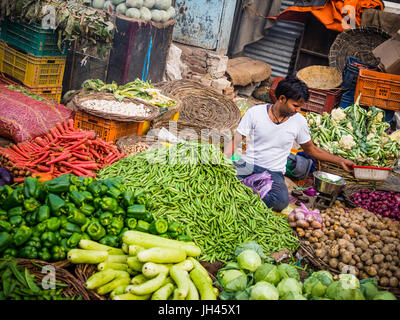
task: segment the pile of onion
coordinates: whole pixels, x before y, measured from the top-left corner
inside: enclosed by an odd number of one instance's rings
[[[351,200],[358,206],[383,217],[387,217],[393,220],[400,221],[400,194],[392,191],[371,191],[363,189],[356,193],[351,196]]]
[[[298,227],[304,229],[321,229],[323,226],[323,220],[318,209],[313,210],[309,210],[302,202],[301,204],[301,208],[296,208],[289,214],[288,218],[290,227],[294,228]]]

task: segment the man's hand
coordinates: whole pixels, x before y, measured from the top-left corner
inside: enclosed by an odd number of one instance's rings
[[[340,163],[340,164],[343,168],[346,171],[350,173],[354,172],[353,171],[353,166],[356,165],[353,161],[343,158],[341,158]]]

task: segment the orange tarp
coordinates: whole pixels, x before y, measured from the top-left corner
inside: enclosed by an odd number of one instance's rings
[[[278,17],[278,19],[282,18],[291,11],[300,12],[310,12],[322,22],[326,27],[326,28],[340,32],[344,31],[350,27],[351,23],[350,19],[352,18],[355,23],[354,27],[360,26],[361,22],[361,14],[364,9],[375,8],[380,10],[384,9],[382,2],[378,0],[330,0],[322,7],[300,7],[292,6],[283,11]]]

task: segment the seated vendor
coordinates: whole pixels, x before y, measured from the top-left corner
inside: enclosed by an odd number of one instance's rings
[[[242,158],[234,163],[238,178],[242,179],[253,174],[268,171],[273,181],[272,188],[263,199],[267,206],[277,212],[281,211],[289,205],[289,194],[284,178],[286,170],[287,159],[295,141],[301,146],[305,153],[317,160],[326,161],[341,165],[345,171],[351,172],[355,163],[349,160],[332,154],[314,145],[311,139],[308,124],[304,116],[298,113],[309,98],[309,92],[305,83],[294,77],[287,77],[277,84],[275,94],[278,100],[273,104],[264,104],[251,107],[244,115],[239,124],[234,137],[225,149],[225,155],[229,158],[237,148],[239,144],[246,137],[250,138],[245,152]]]

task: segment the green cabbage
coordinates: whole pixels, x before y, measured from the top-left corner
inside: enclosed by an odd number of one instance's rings
[[[239,270],[232,269],[230,270],[226,270],[221,272],[220,275],[222,277],[221,282],[222,286],[224,287],[230,282],[236,278],[237,278],[241,276],[245,274],[243,272]]]
[[[343,285],[349,289],[361,288],[360,287],[360,283],[358,279],[355,275],[351,274],[340,274],[338,279],[343,281]]]
[[[286,278],[293,278],[297,280],[300,280],[300,276],[296,268],[294,266],[287,264],[284,263],[279,265],[278,266],[277,268],[281,278],[283,279]]]
[[[379,291],[375,296],[373,299],[374,300],[397,300],[397,299],[391,292],[385,291]]]
[[[116,10],[116,12],[124,15],[126,13],[127,9],[127,7],[125,3],[120,3],[122,4],[117,5]]]
[[[289,292],[298,293],[298,294],[302,294],[302,283],[297,280],[293,278],[285,278],[278,284],[277,288],[279,292],[280,297],[282,297]]]
[[[329,299],[334,300],[366,300],[360,289],[356,287],[355,281],[348,278],[346,276],[345,279],[341,279],[332,283],[326,290],[326,295]]]
[[[276,285],[280,282],[281,278],[278,271],[277,267],[273,264],[265,263],[258,267],[254,275],[255,282],[264,281],[268,282],[274,285]]]
[[[140,13],[139,9],[135,8],[130,8],[126,11],[125,15],[128,17],[136,19],[140,19]]]
[[[366,299],[371,300],[376,296],[379,291],[378,287],[378,283],[376,279],[377,278],[367,278],[360,281],[360,288],[363,294],[366,298]]]
[[[261,257],[260,256],[256,251],[249,249],[243,251],[237,256],[237,260],[239,268],[242,269],[247,270],[251,272],[255,272],[257,269],[262,263]]]
[[[99,9],[103,9],[105,1],[106,0],[93,0],[92,5],[93,8]]]
[[[324,296],[326,291],[329,286],[333,281],[333,277],[329,272],[325,271],[317,271],[319,272],[315,272],[309,277],[304,281],[304,290],[306,294],[312,297],[320,297]]]
[[[264,281],[261,281],[257,283],[251,288],[250,300],[279,300],[279,293],[276,287],[269,283]]]
[[[307,298],[300,294],[296,292],[291,291],[291,292],[286,293],[282,298],[281,300],[307,300]]]

